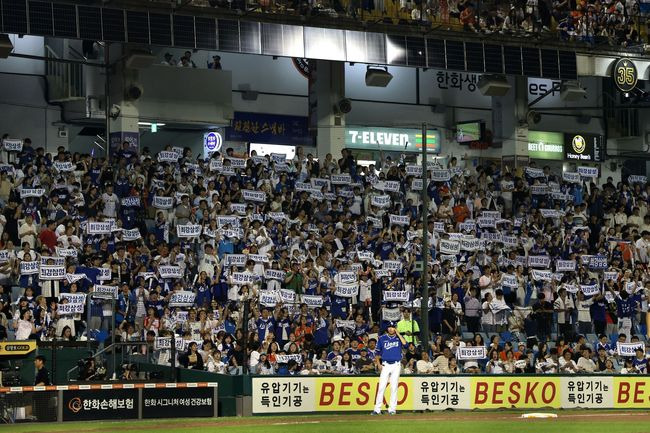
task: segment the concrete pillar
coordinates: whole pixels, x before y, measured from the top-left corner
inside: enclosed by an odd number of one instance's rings
[[[317,153],[319,158],[324,158],[327,153],[331,153],[335,161],[341,156],[341,151],[345,146],[345,114],[337,112],[334,108],[345,96],[345,70],[343,62],[323,61],[314,61],[315,65],[311,72],[310,90],[309,100],[311,115],[314,116],[317,129]]]
[[[113,113],[116,106],[119,111],[119,115],[110,118],[110,138],[111,154],[120,147],[125,140],[130,143],[132,149],[139,150],[139,112],[137,107],[134,102],[126,97],[126,89],[138,82],[138,71],[135,69],[130,69],[125,67],[123,62],[119,62],[113,69],[110,77],[110,103]]]
[[[509,79],[513,85],[509,92],[504,97],[492,97],[492,109],[494,136],[496,140],[502,141],[502,156],[507,157],[514,157],[515,161],[520,157],[524,157],[528,156],[528,127],[525,126],[528,112],[528,104],[527,81],[526,77],[517,76]]]

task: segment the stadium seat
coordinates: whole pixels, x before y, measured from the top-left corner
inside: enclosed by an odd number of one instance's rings
[[[17,286],[12,286],[11,291],[11,302],[13,303],[17,302],[19,298],[23,295],[24,291],[25,290],[21,287]]]
[[[500,333],[501,340],[505,342],[510,342],[514,340],[513,335],[511,332],[507,331]]]
[[[597,343],[598,339],[596,334],[587,334],[586,337],[587,341],[593,345]]]
[[[462,338],[465,340],[472,340],[474,337],[474,333],[468,332],[463,332],[462,334]]]

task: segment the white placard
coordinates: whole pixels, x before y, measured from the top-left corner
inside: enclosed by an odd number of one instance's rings
[[[409,300],[409,291],[402,291],[388,290],[383,292],[383,300],[387,302],[405,302]]]
[[[371,205],[383,208],[386,207],[390,207],[391,203],[391,199],[389,195],[373,195],[371,198]]]
[[[576,172],[577,173],[571,172],[563,172],[563,179],[565,182],[572,183],[580,183],[581,179],[580,174]]]
[[[548,268],[550,265],[551,260],[549,256],[529,256],[528,259],[528,265],[529,267],[538,268]]]
[[[254,282],[255,278],[253,274],[249,272],[234,272],[232,275],[232,279],[234,283],[239,285],[250,284]]]
[[[639,175],[632,175],[628,176],[628,182],[631,183],[636,183],[647,184],[647,176]]]
[[[125,230],[127,229],[122,229],[122,240],[125,241],[132,241],[136,240],[141,239],[141,234],[138,228],[133,228],[135,229]]]
[[[401,318],[401,313],[399,308],[391,308],[393,309],[386,308],[382,308],[382,321],[396,322],[400,321],[402,317]]]
[[[594,284],[590,285],[580,285],[580,289],[585,296],[594,296],[599,294],[600,290],[598,284]]]
[[[152,205],[154,208],[161,209],[170,209],[173,207],[174,203],[174,198],[172,197],[154,196],[152,200]]]
[[[286,272],[282,270],[270,269],[266,269],[265,272],[265,278],[267,279],[271,279],[275,280],[284,281],[285,275],[286,277]]]
[[[458,347],[456,351],[456,356],[458,360],[471,360],[486,359],[486,350],[485,346],[476,346],[478,347],[470,346],[464,347]]]
[[[66,271],[64,266],[41,265],[39,272],[39,280],[60,280],[65,279]]]
[[[68,161],[64,161],[62,162],[58,161],[54,161],[53,163],[53,167],[59,172],[70,172],[74,170],[74,167],[72,162]]]
[[[21,152],[23,147],[23,140],[21,139],[3,139],[2,142],[3,147],[6,151],[13,152]]]
[[[132,196],[130,197],[126,197],[121,199],[121,205],[127,207],[140,207],[141,205],[141,200],[139,196]]]
[[[461,248],[460,242],[456,241],[440,239],[440,250],[441,254],[448,255],[453,255],[460,254],[460,246]]]
[[[229,267],[230,266],[234,266],[241,267],[245,266],[247,260],[247,256],[244,254],[225,254],[224,259],[224,265]]]
[[[29,275],[38,274],[39,272],[39,267],[40,263],[37,261],[22,261],[19,268],[20,270],[20,274],[23,275]]]
[[[21,198],[38,197],[42,197],[45,193],[45,189],[43,188],[22,188],[20,194]]]
[[[518,284],[516,276],[514,275],[504,273],[502,276],[501,284],[506,287],[513,288],[517,288]]]
[[[193,305],[195,299],[196,293],[189,291],[175,291],[177,292],[172,292],[169,303],[169,307],[188,307]]]
[[[177,152],[173,151],[162,151],[158,153],[158,157],[157,158],[159,162],[177,162],[180,157],[180,156]]]
[[[359,287],[355,284],[356,285],[337,285],[335,291],[334,295],[341,297],[348,297],[346,298],[357,296]]]
[[[407,215],[403,216],[399,215],[391,214],[389,216],[389,220],[391,225],[397,225],[408,226],[410,223],[410,217]]]
[[[596,178],[598,178],[599,174],[598,175],[599,171],[597,167],[591,167],[579,166],[577,169],[581,177]]]
[[[101,298],[109,298],[107,299],[113,298],[117,299],[118,293],[118,286],[98,285],[94,285],[93,292],[94,297]]]
[[[182,269],[178,266],[158,266],[158,270],[160,277],[166,279],[170,278],[173,279],[182,278],[183,274]]]
[[[556,260],[555,264],[556,266],[556,272],[571,272],[575,271],[576,267],[576,261],[574,260]]]
[[[242,195],[243,199],[247,201],[262,202],[266,202],[266,193],[262,191],[256,191],[244,189],[243,191],[242,189]]]
[[[113,223],[109,221],[105,222],[92,222],[88,221],[86,225],[86,234],[95,234],[102,235],[111,233],[113,225]]]
[[[626,357],[636,357],[636,350],[639,349],[643,350],[645,353],[645,346],[643,342],[625,343],[617,342],[617,352],[619,356]]]
[[[202,227],[200,225],[192,224],[188,224],[182,225],[180,224],[176,226],[177,230],[177,236],[180,238],[191,238],[200,236]]]

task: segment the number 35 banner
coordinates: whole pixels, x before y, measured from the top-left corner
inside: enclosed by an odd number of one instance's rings
[[[535,376],[465,377],[437,376],[404,376],[400,378],[398,390],[398,410],[413,411],[417,410],[474,409],[491,409],[517,407],[522,409],[621,408],[650,409],[650,381],[630,376],[565,376],[545,377]],[[275,413],[363,411],[368,412],[373,409],[378,385],[378,377],[302,377],[298,378],[266,377],[253,377],[253,414]],[[384,397],[385,402],[389,401],[390,394],[388,388]]]

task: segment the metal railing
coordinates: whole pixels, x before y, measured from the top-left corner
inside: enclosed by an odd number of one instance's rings
[[[617,46],[622,48],[643,50],[646,39],[646,26],[647,14],[638,3],[622,12],[590,9],[585,11],[564,9],[551,9],[519,3],[496,1],[454,2],[453,6],[446,0],[323,0],[317,1],[283,0],[190,0],[177,3],[176,8],[179,13],[186,7],[207,7],[218,11],[243,13],[251,17],[257,14],[293,17],[297,16],[307,20],[325,18],[403,26],[414,26],[480,33],[487,35],[500,34],[516,37],[528,38],[535,36],[566,41],[583,42],[592,46],[602,45]],[[625,28],[634,28],[639,36],[638,41],[618,41],[615,32],[617,22],[622,22]]]
[[[149,343],[145,341],[130,341],[114,343],[109,345],[103,349],[98,351],[67,371],[66,378],[68,382],[79,381],[91,381],[114,380],[123,378],[125,373],[131,372],[132,367],[140,363],[154,363],[153,355],[154,357],[153,343]]]

